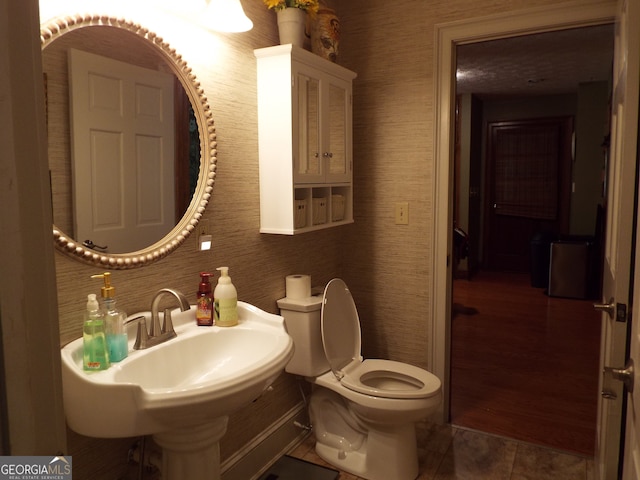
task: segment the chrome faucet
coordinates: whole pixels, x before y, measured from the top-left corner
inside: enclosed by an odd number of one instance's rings
[[[146,349],[165,342],[177,336],[172,323],[171,314],[172,309],[164,309],[163,326],[161,328],[158,311],[161,297],[166,294],[173,295],[179,302],[180,308],[183,312],[190,309],[190,305],[188,299],[180,292],[173,289],[165,288],[158,291],[153,298],[151,309],[151,324],[149,330],[147,329],[145,316],[135,317],[126,323],[137,321],[138,325],[136,340],[133,348],[136,350]]]

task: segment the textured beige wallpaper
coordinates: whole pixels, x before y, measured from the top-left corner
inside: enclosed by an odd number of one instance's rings
[[[339,5],[342,29],[340,62],[358,73],[354,88],[354,228],[348,231],[347,248],[343,269],[345,281],[349,284],[358,307],[362,329],[363,354],[366,358],[379,356],[410,363],[429,369],[430,304],[433,213],[432,196],[434,174],[433,151],[434,25],[442,23],[556,3],[552,0],[444,0],[391,2],[383,0],[350,0]],[[395,225],[394,210],[396,202],[409,202],[409,225]]]
[[[243,0],[243,5],[255,28],[245,34],[211,35],[211,44],[198,43],[198,39],[172,39],[170,31],[158,32],[190,62],[210,101],[218,135],[218,174],[212,198],[203,220],[215,237],[211,253],[197,253],[193,237],[166,259],[142,269],[114,272],[112,279],[118,290],[119,306],[130,313],[149,308],[153,293],[161,287],[173,287],[193,296],[197,288],[199,271],[227,264],[241,299],[273,313],[277,311],[275,301],[284,295],[284,276],[293,273],[310,273],[315,285],[341,275],[350,286],[359,309],[365,357],[384,357],[428,368],[432,216],[433,148],[433,24],[556,2],[552,0],[406,0],[399,2],[376,0],[333,1],[343,24],[339,63],[359,73],[354,85],[354,208],[355,224],[293,237],[258,234],[259,216],[255,49],[278,43],[275,16],[258,0]],[[301,400],[294,380],[284,374],[269,394],[232,417],[221,447],[223,460],[235,452]],[[87,294],[97,290],[87,277],[100,271],[58,254],[56,260],[62,345],[81,335],[82,312]],[[101,441],[70,434],[70,448],[78,478],[114,479],[124,467],[129,441]],[[409,202],[409,225],[394,225],[394,203]],[[218,40],[224,47],[214,53]]]
[[[154,291],[164,287],[172,287],[182,291],[194,301],[201,271],[227,265],[241,299],[270,312],[277,313],[276,300],[285,295],[285,276],[294,273],[309,273],[317,285],[340,275],[345,233],[348,226],[294,237],[261,235],[259,231],[256,76],[254,49],[277,44],[276,16],[259,1],[244,2],[245,12],[254,21],[255,29],[245,34],[209,34],[211,45],[199,44],[187,49],[177,47],[183,39],[172,39],[170,31],[156,31],[186,58],[204,89],[212,109],[218,137],[218,170],[212,198],[202,221],[214,235],[212,252],[196,252],[196,237],[191,237],[175,253],[151,266],[125,271],[113,271],[112,280],[117,289],[118,305],[128,313],[149,309]],[[222,459],[235,452],[301,400],[296,382],[290,375],[283,375],[276,383],[273,391],[231,418],[228,432],[221,442]],[[87,294],[98,291],[100,285],[88,277],[102,270],[56,253],[56,263],[61,339],[61,345],[81,336],[82,316]],[[74,472],[79,478],[116,479],[125,468],[127,451],[132,440],[96,440],[69,433],[69,449],[74,458]],[[194,34],[194,44],[200,38]]]

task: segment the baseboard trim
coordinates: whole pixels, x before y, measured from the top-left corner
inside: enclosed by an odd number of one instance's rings
[[[308,425],[308,417],[305,405],[301,402],[284,415],[263,432],[254,438],[250,443],[223,462],[221,466],[222,480],[256,480],[263,473],[281,456],[303,440],[307,436],[308,431],[298,426],[294,422],[304,425]]]

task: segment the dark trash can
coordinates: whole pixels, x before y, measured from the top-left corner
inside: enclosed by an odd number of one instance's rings
[[[538,288],[547,288],[549,280],[550,252],[551,243],[556,239],[556,234],[544,231],[535,233],[531,240],[531,267],[530,271],[531,277],[531,286]]]

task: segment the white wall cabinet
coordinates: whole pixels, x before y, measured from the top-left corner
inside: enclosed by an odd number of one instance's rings
[[[288,44],[254,50],[257,60],[258,102],[261,233],[295,234],[353,222],[352,167],[352,81],[357,75],[347,69],[300,48]]]

